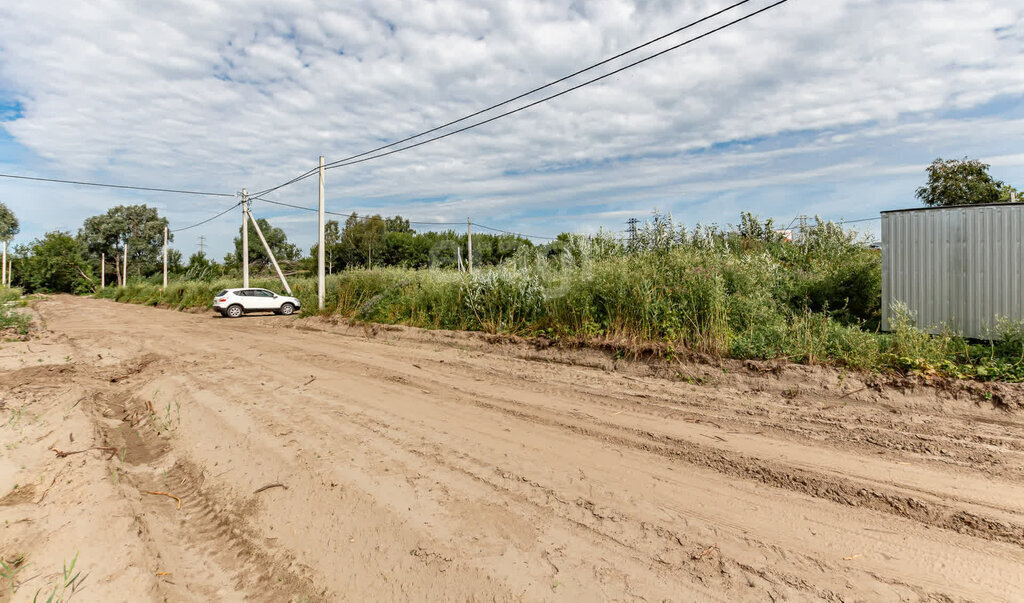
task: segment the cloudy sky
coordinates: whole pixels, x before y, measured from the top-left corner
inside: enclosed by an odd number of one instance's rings
[[[969,156],[990,163],[993,176],[1023,188],[1024,179],[1024,4],[1002,0],[792,0],[763,14],[621,73],[505,119],[396,155],[327,172],[328,209],[401,215],[418,221],[473,221],[542,237],[568,231],[622,230],[627,217],[645,218],[656,208],[684,223],[734,223],[743,209],[788,223],[798,213],[847,220],[877,217],[879,210],[917,206],[914,193],[932,159]],[[725,7],[730,0],[350,0],[344,3],[317,0],[35,1],[0,2],[0,173],[230,193],[267,189],[315,167],[319,155],[335,160],[414,134],[549,82]],[[234,200],[63,186],[0,178],[0,198],[22,218],[22,243],[53,229],[77,231],[83,219],[117,204],[142,202],[157,206],[178,229],[229,208]],[[203,234],[216,257],[224,256],[241,220],[238,212],[178,235],[174,246],[191,254]],[[595,77],[764,7],[771,1],[751,0],[739,8],[588,74]],[[305,249],[315,240],[315,214],[255,202],[252,211],[286,230]],[[316,179],[310,178],[267,196],[274,200],[315,207]],[[877,232],[877,221],[857,224]],[[578,77],[547,92],[583,81]]]

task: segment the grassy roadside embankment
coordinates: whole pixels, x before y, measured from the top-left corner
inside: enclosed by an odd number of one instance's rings
[[[723,233],[709,228],[690,233],[656,225],[643,231],[630,248],[601,237],[573,237],[556,255],[547,250],[531,250],[501,265],[467,274],[448,270],[385,268],[349,270],[327,278],[327,311],[355,319],[428,328],[544,336],[556,341],[610,345],[622,350],[654,350],[667,357],[696,353],[739,359],[783,359],[797,363],[834,365],[860,370],[915,372],[984,380],[1024,382],[1024,329],[1020,324],[1002,323],[994,329],[995,340],[989,345],[972,344],[950,332],[932,337],[915,327],[912,318],[898,311],[892,333],[879,333],[880,257],[829,222],[816,225],[801,246],[779,241],[771,229],[758,228],[757,222],[745,222],[747,233]],[[125,302],[185,308],[209,307],[215,292],[239,284],[233,279],[210,282],[172,282],[166,289],[143,283],[98,291],[98,296]],[[296,278],[289,281],[307,314],[316,306],[316,279]],[[279,290],[278,280],[254,279],[253,285]]]

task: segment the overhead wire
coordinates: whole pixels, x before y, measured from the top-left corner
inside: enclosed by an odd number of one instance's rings
[[[250,201],[258,200],[276,205],[314,212],[319,212],[317,208],[307,207],[269,199],[262,197],[251,197]],[[325,210],[325,214],[348,218],[353,217],[357,219],[364,220],[374,219],[374,216],[359,216],[357,212],[344,213]],[[437,225],[458,226],[462,224],[461,222],[433,222],[408,220],[409,224],[426,225]]]
[[[470,221],[470,224],[486,230],[528,238],[548,240],[556,240],[555,238],[528,234],[494,228]],[[314,212],[319,212],[317,208],[307,207],[279,201],[267,199],[262,197],[257,197],[249,200],[257,200],[267,202],[276,205]],[[463,222],[434,222],[407,220],[408,224],[423,225],[446,226],[461,226]],[[325,210],[325,214],[333,215],[347,218],[354,217],[360,220],[371,220],[376,218],[373,216],[360,216],[355,212],[349,213],[333,212]]]
[[[212,217],[186,227],[170,230],[167,232],[174,233],[180,232],[200,226],[221,217],[240,205],[241,205],[241,200],[230,207]]]
[[[482,121],[403,147],[386,152],[351,160],[339,160],[325,165],[325,169],[331,169],[353,165],[380,158],[422,146],[478,127],[520,112],[564,95],[622,72],[685,46],[749,19],[789,1],[790,0],[778,0],[772,4],[699,35],[604,74],[568,88],[559,92],[537,100],[512,110],[504,112]]]
[[[251,193],[249,197],[258,197],[262,195],[268,194],[285,187],[302,180],[311,176],[319,171],[319,166],[316,167],[284,183],[256,193]]]
[[[473,125],[412,145],[387,153],[366,157],[365,156],[385,150],[467,120],[521,99],[599,67],[721,15],[750,1],[742,0],[729,6],[641,44],[584,68],[508,99],[449,122],[382,146],[326,164],[324,169],[329,169],[359,163],[423,145],[479,126],[526,109],[612,75],[673,50],[740,22],[783,3],[788,0],[783,0],[716,29],[604,75],[527,105]],[[280,185],[258,192],[254,196],[263,195],[309,177],[319,170],[319,166]]]
[[[214,192],[164,188],[117,184],[35,177],[21,175],[0,173],[0,177],[6,178],[54,183],[107,188],[145,191],[188,195],[222,197],[236,197],[236,194],[220,193]],[[241,204],[241,201],[212,217],[186,227],[167,231],[173,233],[184,231],[205,224],[222,216]]]
[[[173,189],[139,186],[92,182],[56,179],[51,178],[33,177],[20,175],[0,173],[0,177],[25,180],[67,184],[98,187],[158,192],[189,195],[225,197],[235,197],[235,194]]]
[[[558,239],[555,237],[547,237],[535,235],[531,235],[523,233],[499,229],[487,226],[476,222],[472,222],[472,225],[486,230],[528,238],[547,240],[552,241]]]

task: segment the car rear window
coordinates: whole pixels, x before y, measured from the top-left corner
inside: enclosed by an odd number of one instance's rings
[[[227,294],[227,290],[223,290],[216,294],[216,297],[220,297],[225,295]]]

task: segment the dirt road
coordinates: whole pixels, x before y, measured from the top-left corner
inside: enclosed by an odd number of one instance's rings
[[[724,371],[704,366],[648,367],[599,354],[486,343],[479,336],[333,325],[321,319],[250,317],[237,320],[59,296],[36,305],[46,327],[37,340],[0,345],[0,436],[5,446],[0,462],[0,553],[7,562],[21,558],[14,601],[59,587],[81,600],[723,600],[1024,600],[1024,420],[1021,415],[931,389],[903,392],[872,387],[855,377],[818,369]],[[76,555],[81,578],[68,585],[60,569]]]

